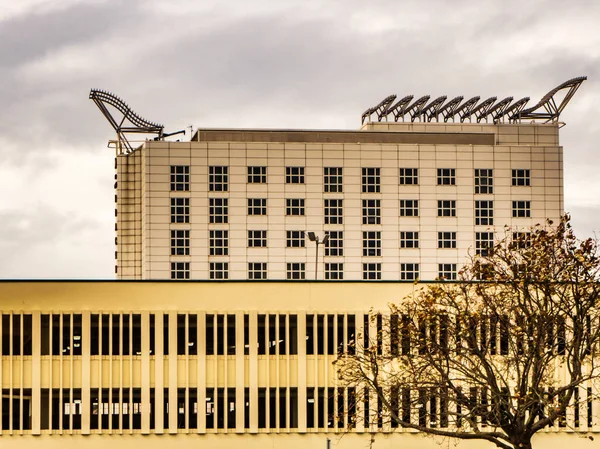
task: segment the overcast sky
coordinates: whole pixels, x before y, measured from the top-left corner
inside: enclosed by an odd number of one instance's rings
[[[261,1],[155,0],[0,0],[0,278],[114,278],[114,232],[113,151],[105,147],[115,133],[88,97],[90,88],[101,88],[116,93],[148,120],[165,124],[167,133],[187,127],[262,127],[354,129],[360,126],[360,113],[390,94],[532,97],[531,105],[549,90],[573,76],[589,76],[562,115],[561,143],[564,147],[565,203],[580,237],[591,236],[600,229],[600,117],[600,41],[598,1],[489,1],[265,0]]]

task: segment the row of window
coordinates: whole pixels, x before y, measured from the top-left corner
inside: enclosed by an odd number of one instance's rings
[[[247,280],[268,280],[267,262],[250,262],[248,265]],[[224,280],[229,279],[229,262],[209,262],[209,279]],[[286,263],[286,280],[302,280],[306,279],[305,263],[301,262]],[[171,279],[178,280],[190,280],[190,262],[171,262]],[[324,272],[326,280],[344,280],[344,263],[325,263]],[[363,280],[381,280],[382,263],[362,263]],[[400,280],[419,280],[419,263],[400,263]],[[457,280],[457,263],[444,263],[438,265],[438,278],[444,280]],[[369,249],[370,252],[377,249]]]
[[[209,230],[209,256],[227,256],[229,252],[229,230]],[[179,255],[188,256],[190,252],[190,230],[171,230],[171,255]],[[373,256],[381,256],[381,231],[362,231],[363,250],[362,255],[366,257]],[[329,237],[325,247],[325,256],[344,256],[343,244],[343,231],[330,231],[326,233]],[[267,230],[248,230],[247,248],[267,248]],[[419,231],[400,231],[400,248],[407,249],[419,248]],[[456,249],[457,239],[455,231],[438,232],[438,249]],[[304,231],[286,231],[286,248],[305,248],[305,238]],[[482,254],[479,250],[492,245],[494,237],[493,232],[475,232],[476,254]]]
[[[448,390],[441,388],[424,388],[413,390],[396,387],[389,392],[389,409],[385,409],[381,400],[374,392],[367,389],[323,387],[306,387],[306,426],[310,429],[351,429],[356,427],[357,414],[361,413],[365,428],[371,426],[382,428],[385,423],[394,429],[400,426],[394,415],[403,421],[426,427],[447,427],[452,420],[459,428],[467,418],[458,414],[455,420],[449,416]],[[222,388],[206,387],[204,401],[199,403],[199,388],[176,388],[176,403],[171,403],[168,388],[162,390],[162,416],[157,415],[158,390],[150,387],[149,402],[149,427],[152,431],[159,422],[165,430],[170,428],[170,415],[176,413],[176,428],[181,429],[198,429],[202,425],[208,430],[237,428],[237,408],[242,406],[243,428],[250,429],[251,389],[244,387],[243,404],[237,402],[236,387]],[[142,428],[142,393],[140,388],[92,388],[89,422],[92,430],[122,430]],[[299,400],[298,387],[258,387],[256,405],[258,429],[296,429],[299,425]],[[83,403],[81,388],[65,389],[43,388],[40,397],[40,428],[46,430],[82,430]],[[1,430],[29,430],[32,426],[32,389],[2,389],[2,412]],[[569,421],[574,428],[593,426],[594,408],[594,395],[591,387],[574,389],[572,416]],[[486,388],[470,387],[464,391],[471,410],[480,410],[478,420],[482,425],[491,424],[487,420],[495,415],[480,412],[489,408],[492,401]],[[567,417],[563,415],[557,419],[559,427],[567,427]],[[357,409],[360,402],[362,412]]]
[[[343,167],[323,167],[323,184],[325,193],[343,193]],[[190,171],[189,166],[170,166],[170,183],[171,191],[189,191],[190,181]],[[209,191],[218,192],[228,191],[228,166],[209,166]],[[363,167],[361,179],[363,193],[379,193],[381,182],[381,168],[371,167]],[[474,169],[475,183],[475,194],[493,194],[493,169]],[[247,182],[253,184],[267,183],[267,166],[247,166]],[[286,184],[305,184],[305,167],[299,166],[286,166]],[[399,168],[399,185],[419,185],[419,173],[418,168]],[[456,168],[437,168],[437,185],[443,186],[448,185],[456,185]],[[530,186],[530,169],[512,169],[512,186]]]
[[[223,224],[228,223],[228,198],[209,198],[209,224]],[[343,199],[323,199],[324,224],[343,224]],[[362,199],[362,224],[381,224],[381,199]],[[475,200],[475,225],[494,225],[494,200]],[[189,203],[189,198],[171,198],[171,223],[189,223],[190,208]],[[400,199],[399,204],[399,217],[419,217],[419,199]],[[247,203],[247,215],[252,216],[267,216],[267,198],[248,198]],[[512,201],[512,218],[526,218],[531,216],[531,201],[527,200]],[[437,200],[437,217],[456,217],[456,200]],[[286,216],[305,216],[305,199],[288,199],[286,201]]]

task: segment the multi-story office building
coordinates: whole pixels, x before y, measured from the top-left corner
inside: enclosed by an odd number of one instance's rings
[[[454,99],[446,103],[405,97],[393,105],[389,98],[366,113],[377,113],[379,118],[421,117],[422,122],[368,122],[358,131],[196,130],[190,142],[145,141],[135,149],[123,135],[126,131],[153,132],[164,138],[162,127],[143,120],[115,97],[95,90],[90,95],[117,130],[116,185],[117,278],[150,282],[0,281],[0,386],[0,441],[3,447],[124,447],[128,445],[227,448],[239,445],[249,448],[285,446],[291,449],[331,445],[342,448],[436,448],[439,441],[381,420],[379,400],[370,392],[362,402],[354,389],[340,386],[333,361],[356,339],[377,338],[381,321],[370,319],[369,309],[387,314],[387,306],[420,287],[414,280],[452,279],[470,254],[481,252],[510,225],[513,233],[563,214],[562,148],[558,139],[559,124],[553,94],[569,88],[568,98],[584,79],[575,79],[561,85],[530,110],[523,111],[524,100],[513,103]],[[581,385],[581,406],[566,417],[567,428],[557,423],[535,437],[535,443],[545,447],[590,447],[580,434],[600,433],[600,405],[595,384]],[[443,418],[444,409],[438,399],[410,412]],[[105,103],[123,114],[123,120],[113,120]],[[460,442],[460,448],[479,448],[483,443]],[[391,350],[392,340],[380,342],[382,350]],[[320,246],[309,240],[308,231],[319,237]],[[316,273],[319,280],[342,281],[312,283]],[[120,128],[126,118],[134,125]],[[445,426],[430,419],[426,425]],[[161,282],[186,279],[199,282]],[[528,123],[542,118],[550,123]],[[276,282],[245,282],[266,279]]]
[[[474,255],[504,232],[504,227],[523,228],[563,215],[562,148],[559,143],[557,123],[417,123],[369,122],[358,131],[320,131],[197,129],[190,142],[145,141],[135,152],[116,156],[117,276],[121,279],[204,279],[259,280],[314,279],[316,245],[307,239],[307,230],[329,239],[319,248],[317,278],[328,280],[415,280],[453,279],[469,254]]]

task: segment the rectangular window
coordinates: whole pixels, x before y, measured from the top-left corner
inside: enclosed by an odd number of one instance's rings
[[[178,166],[170,166],[170,191],[190,191],[189,185],[190,181],[189,166],[176,165]]]
[[[366,168],[362,167],[362,193],[380,193],[380,168]]]
[[[286,247],[291,248],[305,248],[305,238],[304,231],[291,231],[287,230],[286,233]]]
[[[247,198],[248,212],[248,216],[255,215],[267,215],[267,198]]]
[[[456,217],[456,200],[437,200],[437,217]]]
[[[437,185],[456,185],[456,169],[452,168],[437,168]]]
[[[410,249],[411,248],[419,248],[419,232],[413,231],[400,231],[400,248]]]
[[[363,263],[363,280],[381,280],[381,263]]]
[[[439,272],[438,277],[443,280],[456,280],[457,278],[456,264],[452,263],[443,263],[438,265],[438,270]]]
[[[228,166],[209,166],[209,191],[220,192],[224,192],[228,191]]]
[[[171,262],[171,279],[181,280],[182,279],[190,279],[190,262]]]
[[[343,224],[343,199],[324,199],[324,224]]]
[[[488,256],[488,250],[493,247],[494,241],[494,232],[476,232],[475,237],[476,235],[476,255]]]
[[[209,230],[209,251],[210,256],[224,256],[228,255],[228,230]]]
[[[210,262],[209,266],[210,270],[209,275],[210,279],[228,279],[228,262]]]
[[[378,199],[372,199],[366,200],[362,199],[362,224],[366,225],[369,224],[381,224],[381,201]]]
[[[248,248],[257,247],[267,247],[267,230],[248,230]]]
[[[329,237],[328,241],[325,247],[325,256],[343,256],[343,231],[329,231],[327,234]]]
[[[419,263],[400,263],[400,280],[409,280],[413,281],[418,279],[419,275]]]
[[[417,217],[419,214],[419,208],[418,210],[419,200],[400,200],[400,217]]]
[[[263,280],[267,279],[267,263],[261,262],[263,263],[259,263],[253,262],[255,263],[248,263],[248,280]]]
[[[288,280],[305,280],[305,263],[299,263],[293,262],[295,263],[287,263],[286,276]]]
[[[531,233],[529,232],[513,232],[512,235],[512,239],[514,246],[515,244],[518,249],[523,249],[527,248],[531,246]]]
[[[493,169],[475,169],[475,194],[493,194]]]
[[[325,263],[325,280],[343,280],[343,263]]]
[[[189,255],[190,243],[190,230],[170,230],[171,238],[171,255]]]
[[[286,216],[305,216],[305,199],[286,199]]]
[[[209,222],[212,224],[228,224],[228,198],[209,198]]]
[[[493,201],[475,201],[475,225],[480,225],[489,226],[493,225]]]
[[[512,169],[512,186],[530,186],[530,169]]]
[[[304,167],[286,167],[286,184],[304,184]]]
[[[401,185],[418,185],[418,168],[400,168],[399,183]]]
[[[189,223],[189,216],[190,212],[189,210],[190,198],[170,198],[171,208],[171,223]]]
[[[324,193],[343,193],[343,188],[342,167],[324,167]]]
[[[248,178],[248,183],[263,184],[267,182],[267,166],[247,166]]]
[[[381,231],[363,231],[363,256],[371,257],[372,256],[381,256]]]
[[[529,218],[531,215],[530,207],[531,208],[531,201],[512,201],[512,218]]]
[[[438,232],[438,248],[456,248],[456,232]]]

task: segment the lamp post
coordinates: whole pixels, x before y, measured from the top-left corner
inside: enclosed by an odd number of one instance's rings
[[[309,240],[316,243],[315,267],[315,278],[313,279],[317,280],[318,255],[318,251],[320,243],[321,244],[325,245],[327,244],[329,239],[329,234],[328,236],[327,232],[321,241],[317,235],[313,232],[307,232],[307,233]]]

